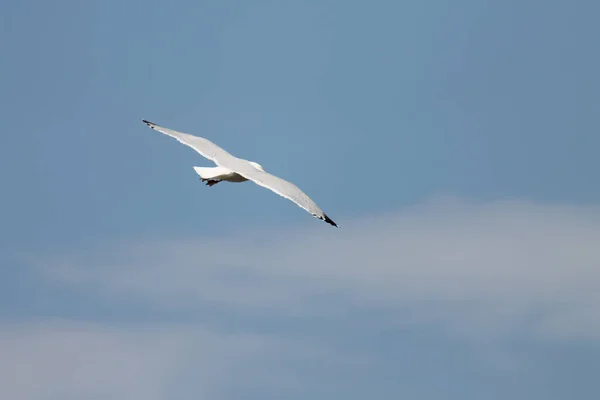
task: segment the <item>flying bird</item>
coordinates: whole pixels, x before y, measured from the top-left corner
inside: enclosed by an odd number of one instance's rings
[[[294,184],[264,171],[263,167],[255,162],[237,158],[207,139],[165,128],[149,121],[142,119],[149,127],[173,138],[193,149],[201,155],[215,163],[218,167],[193,167],[201,180],[211,187],[222,181],[235,182],[244,182],[249,180],[276,193],[281,196],[290,200],[308,212],[313,216],[328,223],[333,226],[338,226],[334,221],[330,219],[316,203]]]

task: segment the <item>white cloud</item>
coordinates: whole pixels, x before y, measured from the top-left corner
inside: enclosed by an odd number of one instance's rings
[[[99,324],[60,320],[37,320],[23,323],[0,323],[0,398],[19,400],[88,399],[120,399],[145,400],[179,398],[209,399],[238,398],[240,394],[256,388],[267,387],[271,390],[295,388],[299,384],[290,366],[307,364],[312,365],[332,358],[328,351],[314,346],[264,335],[217,332],[196,326],[167,324],[162,326]]]
[[[600,337],[600,225],[600,209],[593,207],[576,207],[514,202],[475,204],[457,201],[442,201],[374,217],[342,222],[342,229],[336,229],[314,222],[310,227],[299,230],[283,227],[277,232],[248,232],[216,238],[191,238],[187,240],[160,240],[104,246],[84,254],[80,252],[39,264],[50,278],[102,295],[135,295],[161,307],[192,308],[208,303],[254,312],[310,314],[334,314],[360,306],[411,309],[421,318],[467,334],[510,334],[522,332],[549,337]]]
[[[230,399],[275,394],[275,398],[316,393],[328,393],[344,381],[346,392],[360,398],[374,377],[394,368],[411,372],[411,365],[386,359],[385,353],[398,345],[393,339],[376,351],[378,332],[397,332],[398,324],[430,323],[466,337],[474,346],[466,351],[485,367],[512,372],[535,367],[493,339],[515,336],[548,340],[582,338],[600,339],[600,209],[515,202],[476,204],[457,201],[442,201],[387,214],[347,221],[337,230],[309,219],[305,228],[282,227],[277,231],[242,232],[218,237],[177,240],[148,239],[102,245],[90,250],[76,250],[68,254],[41,257],[34,263],[38,272],[76,297],[111,298],[111,304],[144,303],[149,309],[179,313],[178,322],[193,313],[204,325],[157,321],[152,325],[43,320],[20,323],[0,323],[0,398],[32,400],[115,398],[139,399],[190,398]],[[256,322],[269,321],[275,329],[238,324],[247,330],[263,333],[236,333],[206,324],[206,313],[195,313],[207,307],[218,312],[235,312]],[[402,385],[403,390],[422,390],[427,382]],[[314,321],[333,321],[329,331],[315,325]],[[447,365],[441,365],[435,373],[447,375]],[[437,349],[431,360],[444,360]],[[363,386],[351,380],[363,376]],[[301,332],[293,329],[311,321]],[[288,322],[278,325],[278,317]],[[287,325],[291,318],[299,324]]]

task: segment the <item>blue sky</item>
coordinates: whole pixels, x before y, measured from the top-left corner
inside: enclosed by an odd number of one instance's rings
[[[0,4],[0,119],[5,127],[0,137],[1,223],[0,236],[0,397],[17,399],[100,398],[160,399],[177,398],[238,399],[303,398],[535,399],[596,398],[600,392],[594,372],[600,368],[600,211],[598,110],[600,106],[599,4],[591,1],[278,1],[105,1],[99,2],[64,1],[8,1]],[[266,170],[298,184],[343,228],[334,230],[283,199],[251,183],[202,186],[191,167],[211,165],[192,150],[144,126],[141,117],[184,132],[207,137],[235,155],[260,162]]]

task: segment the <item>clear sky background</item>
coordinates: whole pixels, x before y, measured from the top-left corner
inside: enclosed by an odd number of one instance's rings
[[[600,3],[593,1],[470,0],[346,1],[20,1],[0,2],[0,214],[0,397],[10,399],[331,399],[594,399],[600,397],[600,184],[600,119]],[[203,186],[191,167],[211,165],[192,150],[143,125],[141,117],[183,132],[207,137],[235,155],[261,163],[266,170],[298,184],[342,227],[338,230],[318,221],[291,203],[251,183]]]

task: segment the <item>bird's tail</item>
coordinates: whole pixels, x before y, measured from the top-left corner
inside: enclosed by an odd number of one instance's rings
[[[220,176],[224,174],[225,171],[220,167],[199,167],[195,166],[193,167],[196,173],[203,179],[213,179]]]

